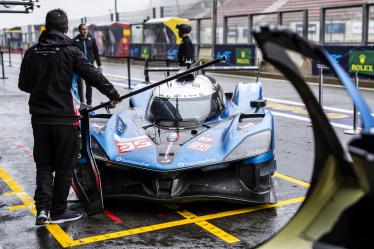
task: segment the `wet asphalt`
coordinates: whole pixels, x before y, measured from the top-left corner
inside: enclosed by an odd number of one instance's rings
[[[190,203],[167,206],[160,204],[147,204],[120,201],[107,203],[105,208],[118,219],[114,221],[104,213],[89,217],[85,215],[80,221],[63,224],[58,227],[36,227],[34,216],[28,207],[17,206],[24,204],[19,196],[8,194],[16,184],[24,190],[26,195],[32,197],[35,189],[35,166],[32,156],[33,140],[27,103],[28,95],[18,90],[17,85],[19,69],[19,58],[14,58],[12,67],[5,66],[7,80],[0,80],[0,232],[0,248],[60,248],[72,246],[76,248],[252,248],[269,238],[282,228],[295,213],[301,204],[302,199],[295,199],[306,195],[307,187],[313,168],[314,150],[312,129],[309,122],[275,115],[276,147],[275,154],[278,165],[279,176],[275,177],[278,202],[279,206],[261,206],[241,205],[219,202]],[[275,80],[263,79],[264,88],[263,95],[270,98],[300,102],[299,98],[288,82]],[[351,105],[342,88],[328,87],[325,90],[325,105],[350,110]],[[125,66],[106,63],[104,67],[104,73],[110,74],[110,78],[122,95],[129,91],[125,88],[128,82],[120,76],[126,76]],[[250,79],[214,75],[226,91],[232,91],[237,82]],[[69,208],[83,211],[73,192],[69,197]],[[143,79],[142,67],[137,66],[132,68],[132,76],[137,79]],[[344,134],[342,128],[334,128],[344,145],[351,137]],[[372,108],[374,104],[374,91],[362,91]],[[187,211],[202,219],[196,218],[186,223],[180,222],[186,219],[183,215]],[[105,97],[94,91],[94,105],[106,100]],[[153,73],[150,80],[162,79],[164,75]],[[126,107],[129,103],[123,102],[114,110],[116,112]],[[5,172],[10,176],[6,178],[1,172]],[[301,180],[304,186],[296,180]],[[134,85],[139,81],[133,80]],[[316,91],[316,86],[311,87]]]

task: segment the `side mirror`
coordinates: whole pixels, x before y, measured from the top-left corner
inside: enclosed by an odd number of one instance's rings
[[[250,101],[250,106],[253,108],[261,108],[266,106],[266,100],[262,99],[258,100],[254,100]]]

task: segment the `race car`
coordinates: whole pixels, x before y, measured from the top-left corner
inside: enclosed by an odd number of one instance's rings
[[[213,77],[193,72],[152,88],[147,84],[138,84],[133,92],[140,92],[129,99],[130,106],[118,114],[95,114],[85,115],[81,122],[83,144],[80,159],[74,170],[73,187],[81,200],[88,214],[93,214],[103,209],[103,200],[116,198],[144,201],[169,202],[182,202],[212,200],[220,200],[243,203],[257,203],[261,204],[277,202],[272,176],[276,169],[276,161],[274,157],[274,126],[272,113],[264,109],[266,103],[262,96],[262,82],[241,82],[237,84],[234,93],[224,93],[222,87]]]

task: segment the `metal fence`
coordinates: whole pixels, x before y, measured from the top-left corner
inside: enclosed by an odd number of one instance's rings
[[[374,3],[369,3],[369,4],[328,7],[322,7],[320,11],[320,28],[319,33],[320,37],[319,42],[322,44],[359,44],[366,45],[374,42],[374,33],[373,29],[374,25]],[[370,31],[370,24],[372,28]]]
[[[319,22],[317,17],[310,21],[307,9],[302,9],[287,11],[265,12],[236,15],[218,16],[217,27],[214,31],[212,30],[213,22],[210,16],[213,1],[209,0],[197,0],[187,4],[181,4],[174,6],[165,6],[158,9],[147,9],[142,11],[118,13],[92,17],[84,17],[77,19],[69,20],[70,32],[67,34],[72,37],[77,33],[76,27],[81,23],[96,24],[108,23],[116,20],[122,22],[131,23],[131,43],[144,43],[143,26],[144,21],[154,17],[173,16],[185,17],[189,19],[193,29],[190,35],[194,44],[197,44],[197,51],[202,47],[208,47],[212,48],[212,42],[216,40],[216,44],[253,44],[254,41],[250,31],[264,23],[284,26],[298,33],[309,40],[322,44],[346,44],[369,45],[374,43],[374,3],[370,3],[320,8]],[[22,40],[29,45],[34,44],[41,32],[41,25],[28,25],[22,28]],[[3,29],[0,33],[0,44],[7,47],[7,35]],[[196,8],[203,9],[207,12],[199,11],[198,15],[207,15],[205,16],[196,16]]]
[[[118,17],[117,20],[122,22],[135,23],[141,23],[145,20],[155,17],[155,9],[147,9],[147,10],[132,12],[130,12],[118,13]]]

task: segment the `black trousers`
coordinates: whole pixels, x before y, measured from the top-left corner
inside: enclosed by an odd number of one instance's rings
[[[78,83],[78,91],[81,102],[83,102],[83,90],[84,84],[86,87],[86,104],[91,105],[92,103],[92,87],[87,84],[88,83],[83,84],[82,80],[79,76]]]
[[[67,201],[72,179],[73,168],[76,163],[80,147],[79,130],[79,126],[47,125],[33,124],[34,146],[33,152],[36,165],[36,189],[34,198],[37,211],[43,209],[49,210],[53,213],[60,213],[64,212],[67,206]]]

